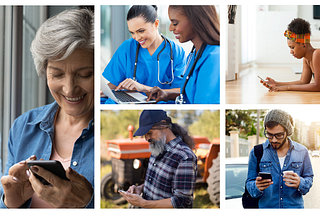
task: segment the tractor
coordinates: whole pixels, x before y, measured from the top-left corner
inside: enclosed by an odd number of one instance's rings
[[[126,191],[131,185],[139,185],[143,184],[148,165],[149,158],[151,154],[149,147],[149,143],[143,138],[133,138],[133,133],[134,127],[130,124],[127,129],[129,132],[129,138],[125,139],[121,139],[107,140],[107,144],[108,154],[111,158],[112,172],[105,174],[101,180],[101,197],[106,200],[110,200],[117,204],[121,204],[126,202],[124,198],[118,192],[118,190],[122,190]],[[205,137],[197,136],[193,136],[196,147],[195,151],[194,151],[198,158],[198,167],[196,187],[200,185],[208,185],[208,193],[209,191],[211,201],[215,204],[219,206],[220,198],[220,167],[219,160],[217,164],[213,164],[217,159],[220,149],[220,139],[214,139],[212,143]],[[209,175],[210,169],[213,173]],[[206,184],[208,180],[210,183]]]

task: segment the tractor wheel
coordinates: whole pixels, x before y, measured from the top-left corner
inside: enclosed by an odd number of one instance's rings
[[[210,198],[210,199],[216,206],[220,207],[220,154],[219,152],[217,158],[213,159],[212,161],[212,165],[208,171],[209,173],[209,175],[206,182],[207,182],[208,186],[207,190],[209,194]]]
[[[101,190],[101,197],[106,200],[110,200],[114,202],[113,203],[117,204],[117,205],[126,203],[126,200],[122,197],[120,193],[114,191],[114,183],[112,179],[112,173],[110,172],[103,176],[103,177],[101,180],[100,186]]]

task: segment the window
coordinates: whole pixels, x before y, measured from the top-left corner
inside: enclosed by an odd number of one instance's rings
[[[0,6],[0,177],[4,171],[7,155],[7,144],[10,128],[14,120],[23,113],[29,110],[52,102],[53,98],[47,88],[46,81],[38,77],[34,64],[30,50],[30,46],[37,30],[46,19],[66,9],[71,8],[71,6]]]

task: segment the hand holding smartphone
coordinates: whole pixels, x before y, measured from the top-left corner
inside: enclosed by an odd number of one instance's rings
[[[263,179],[261,180],[270,179],[272,182],[272,177],[271,173],[263,172],[259,172],[258,175],[259,176]]]
[[[128,193],[126,191],[122,190],[117,190],[122,193]]]
[[[265,80],[259,76],[256,77],[260,78],[265,84],[266,82],[267,86],[271,86],[265,81],[267,80]]]
[[[66,180],[70,180],[66,177],[66,173],[62,165],[59,161],[53,160],[44,161],[42,160],[35,160],[33,161],[28,161],[27,164],[30,170],[32,171],[32,166],[37,165],[35,166],[39,166],[47,170],[56,175],[62,179]],[[41,181],[44,185],[49,185],[50,183],[48,182],[43,178],[35,173],[33,173],[37,179]]]

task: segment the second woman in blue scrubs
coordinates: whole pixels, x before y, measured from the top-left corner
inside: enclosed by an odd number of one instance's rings
[[[168,12],[171,23],[169,30],[173,32],[178,40],[182,43],[190,41],[194,44],[194,48],[189,55],[184,76],[184,80],[180,87],[180,93],[164,91],[157,87],[154,87],[148,94],[148,99],[153,98],[157,101],[161,101],[176,100],[176,103],[185,104],[220,104],[220,26],[216,10],[214,6],[189,6],[180,5],[178,6],[170,6]]]
[[[112,89],[121,89],[136,90],[142,92],[148,92],[153,86],[157,86],[162,89],[174,89],[179,91],[179,88],[182,83],[182,74],[184,70],[186,60],[184,50],[169,39],[171,45],[160,35],[158,29],[159,23],[159,19],[157,19],[157,7],[149,5],[135,5],[130,8],[127,15],[127,20],[128,28],[132,36],[132,38],[123,42],[117,50],[102,74],[109,82],[109,87]],[[136,75],[134,76],[135,62],[137,58]],[[170,57],[171,53],[172,48],[173,63],[171,63]],[[138,56],[136,58],[137,48],[139,48]],[[157,58],[159,58],[159,68],[158,65]],[[133,81],[134,77],[135,77],[137,81]],[[173,67],[173,76],[171,66]]]

